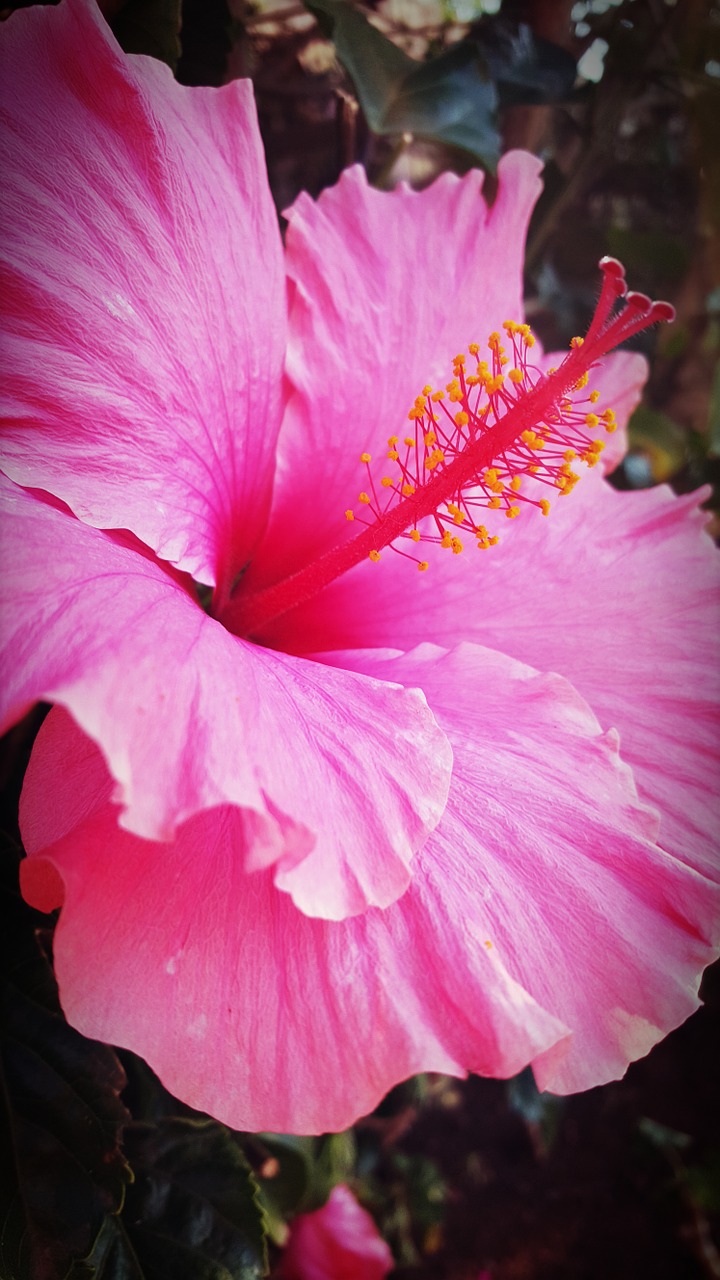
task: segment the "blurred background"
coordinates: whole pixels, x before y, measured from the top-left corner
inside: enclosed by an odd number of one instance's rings
[[[0,1245],[1,1280],[64,1276],[76,1280],[213,1280],[259,1276],[263,1266],[257,1224],[258,1194],[269,1226],[269,1265],[276,1266],[293,1216],[320,1206],[334,1183],[346,1181],[373,1215],[406,1280],[683,1280],[720,1277],[720,969],[705,975],[705,1007],[618,1082],[566,1100],[537,1093],[530,1072],[507,1082],[420,1077],[396,1089],[377,1111],[347,1133],[320,1139],[231,1134],[172,1100],[139,1059],[86,1043],[60,1021],[48,963],[52,942],[48,922],[20,904],[11,873],[3,897],[10,980],[3,1045],[5,1162],[0,1171],[10,1187]],[[630,424],[630,453],[611,481],[624,489],[668,482],[681,492],[708,485],[708,516],[717,535],[720,437],[720,5],[700,0],[388,0],[360,5],[339,0],[184,0],[105,0],[102,6],[124,48],[164,58],[185,84],[219,84],[241,75],[254,81],[271,185],[280,215],[302,189],[315,195],[351,163],[362,163],[377,186],[428,185],[441,171],[484,167],[491,195],[498,157],[510,147],[527,147],[545,160],[545,188],[529,232],[526,287],[527,315],[548,348],[563,346],[588,323],[596,299],[598,258],[609,253],[623,260],[633,287],[675,304],[677,322],[637,338],[652,367],[645,398]],[[194,1220],[199,1199],[224,1219],[214,1236],[219,1271],[188,1253],[182,1264],[148,1244],[148,1226],[164,1239]],[[15,803],[40,710],[4,740],[2,760],[10,873],[18,858]],[[77,1153],[67,1081],[99,1118],[89,1152]],[[204,1160],[213,1165],[212,1186],[189,1183],[183,1172]],[[223,1177],[235,1187],[240,1168],[248,1189],[244,1199],[230,1198]],[[161,1205],[156,1190],[169,1179],[173,1189]]]

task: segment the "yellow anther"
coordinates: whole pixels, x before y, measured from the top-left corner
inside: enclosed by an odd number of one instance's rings
[[[386,476],[381,478],[381,486],[385,488],[389,488],[393,486],[393,482],[392,478]]]
[[[409,482],[407,482],[402,485],[401,491],[403,496],[407,497],[412,496],[415,492],[415,486]]]
[[[500,361],[501,366],[506,366],[509,362],[509,357],[508,357],[504,355],[500,357]]]
[[[452,542],[452,537],[447,529],[443,534],[440,542],[440,546],[445,549],[450,549]]]
[[[429,567],[429,563],[426,561],[422,561],[418,563],[418,570],[422,572],[426,571]]]
[[[532,464],[534,465],[529,465],[527,469],[529,474],[534,474],[532,475],[538,474],[540,470],[540,466]]]
[[[374,562],[378,562],[380,559],[380,553],[376,550],[371,550],[369,553],[369,559]]]
[[[485,482],[491,485],[497,482],[499,478],[498,470],[494,468],[487,468],[483,478]]]
[[[460,353],[455,356],[453,360],[453,364],[459,366],[464,366],[466,358],[464,353]]]
[[[514,476],[510,483],[510,488],[516,492],[520,490],[522,481],[520,476]]]
[[[571,348],[576,349],[580,347],[584,344],[584,337],[576,336],[571,339],[570,346]]]
[[[527,429],[522,432],[520,437],[521,441],[529,446],[532,444],[536,437],[534,432],[528,429]]]
[[[600,419],[596,414],[592,413],[585,414],[585,424],[592,429],[596,428],[599,424]]]
[[[501,374],[498,375],[489,380],[487,384],[487,389],[489,394],[494,394],[504,386],[504,376]]]
[[[345,510],[345,518],[350,521],[354,520],[354,512],[350,509]]]
[[[597,403],[600,397],[600,391],[594,390],[589,393],[589,397],[590,402],[594,404]]]
[[[524,374],[522,370],[516,367],[509,371],[508,376],[513,383],[518,384],[522,382],[524,377]]]
[[[598,455],[604,451],[605,447],[605,443],[600,440],[595,440],[590,442],[588,446],[589,451]]]
[[[370,504],[370,498],[368,494],[364,491],[359,494],[359,501],[364,504]]]
[[[562,473],[557,477],[556,482],[557,487],[561,490],[561,494],[569,494],[579,479],[578,475],[569,471],[566,473]]]
[[[614,433],[617,429],[617,423],[614,421],[610,421],[605,423],[605,429],[608,434]]]
[[[548,516],[550,512],[551,508],[550,502],[546,499],[540,499],[539,504],[541,511],[544,516]]]
[[[474,529],[475,534],[481,539],[486,539],[488,536],[488,532],[487,528],[483,525],[479,525]]]
[[[489,500],[488,505],[489,509],[499,509],[501,505],[501,499],[498,497],[494,497]]]
[[[394,461],[399,461],[399,455],[396,450],[393,449],[388,451],[387,458]]]
[[[415,399],[414,403],[415,407],[419,409],[424,410],[425,406],[425,401],[423,395],[418,395]]]
[[[493,331],[488,338],[488,348],[491,350],[495,350],[499,347],[500,341],[500,335],[497,331]]]
[[[611,409],[607,409],[602,412],[600,416],[604,422],[608,423],[615,421],[615,412]]]
[[[427,447],[429,447],[436,443],[437,437],[434,431],[428,431],[424,437],[424,442]]]
[[[488,549],[490,545],[489,540],[485,539],[480,539],[477,543],[477,548],[483,550]]]
[[[572,462],[577,456],[576,451],[572,449],[568,449],[563,456],[565,462],[568,463]]]
[[[412,408],[407,415],[409,420],[416,420],[422,419],[423,415],[423,411],[416,408]]]
[[[455,424],[461,427],[467,425],[469,421],[469,415],[464,411],[459,411],[455,416]]]
[[[531,332],[527,334],[523,334],[523,341],[526,347],[531,348],[535,345],[536,338]]]
[[[397,445],[398,441],[398,437],[395,435],[393,435],[388,438],[387,442],[389,447],[393,447]]]
[[[360,461],[365,464],[370,463],[372,459],[370,454],[364,451],[360,456]]]
[[[409,447],[413,447],[415,444],[415,438],[411,436],[405,436],[404,439],[404,444]]]
[[[421,538],[420,530],[414,529],[410,531],[410,538],[415,542],[419,542]]]
[[[451,546],[453,554],[458,555],[463,551],[463,545],[461,541],[457,537],[453,537],[451,541]]]
[[[488,539],[490,546],[494,546],[498,544],[500,538],[496,535]]]
[[[520,508],[516,506],[511,506],[507,508],[505,513],[507,518],[510,519],[516,518],[520,513]]]
[[[431,395],[433,389],[430,384],[426,384],[423,388],[423,395],[426,397]]]
[[[449,393],[456,392],[460,390],[460,385],[457,378],[446,384],[445,390]]]
[[[580,390],[587,386],[589,379],[589,374],[586,370],[581,376],[574,385],[574,390]]]
[[[437,402],[441,401],[444,397],[444,393],[441,389],[432,393],[431,399],[433,402]]]
[[[466,382],[468,386],[475,386],[481,384],[481,378],[476,375],[468,375],[466,378]]]
[[[473,342],[469,344],[469,348],[468,349],[470,354],[477,356],[479,352],[479,344]]]

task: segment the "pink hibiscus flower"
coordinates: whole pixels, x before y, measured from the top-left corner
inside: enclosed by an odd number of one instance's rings
[[[339,1184],[333,1190],[326,1204],[319,1210],[298,1216],[293,1223],[279,1273],[283,1280],[382,1280],[393,1269],[394,1261],[388,1245],[381,1237],[370,1214],[360,1206],[349,1187]]]
[[[486,550],[453,554],[451,532],[420,509],[433,481],[418,449],[385,462],[405,468],[391,495],[416,506],[397,549],[413,552],[416,531],[431,569],[386,549],[378,515],[354,542],[360,485],[383,483],[357,461],[362,449],[383,456],[423,384],[444,382],[456,352],[521,318],[523,236],[538,187],[538,162],[523,153],[505,156],[492,209],[481,198],[482,175],[445,176],[425,192],[374,192],[356,168],[315,203],[303,195],[291,211],[285,261],[267,186],[250,89],[238,82],[219,91],[178,87],[162,64],[121,54],[91,0],[67,1],[14,15],[2,30],[5,348],[11,368],[3,393],[4,725],[42,697],[55,703],[34,748],[21,805],[24,895],[43,911],[61,906],[54,955],[64,1011],[78,1030],[141,1053],[176,1095],[238,1128],[313,1132],[344,1127],[373,1107],[391,1085],[420,1070],[507,1076],[532,1063],[540,1087],[566,1093],[616,1077],[697,1006],[698,974],[712,957],[719,879],[710,848],[717,756],[717,562],[694,497],[616,493],[594,469],[543,519],[539,494],[573,486],[559,433],[587,434],[586,461],[597,415],[576,409],[584,370],[609,343],[605,314],[620,284],[610,263],[598,322],[556,376],[510,325],[517,383],[475,373],[491,407],[483,415],[454,363],[459,401],[439,475],[475,449],[475,488],[457,487],[462,522],[480,501],[489,521],[506,513],[509,492],[487,452],[492,408],[528,507],[500,531],[476,535]],[[622,422],[640,394],[642,359],[622,353],[593,368],[591,385]],[[422,393],[411,430],[432,436],[433,397]],[[648,304],[635,296],[624,315],[646,324]],[[192,579],[214,588],[205,613]]]

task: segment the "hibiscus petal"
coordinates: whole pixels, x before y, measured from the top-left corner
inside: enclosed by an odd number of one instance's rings
[[[129,528],[158,553],[206,583],[231,577],[242,567],[264,524],[270,495],[285,336],[284,283],[281,249],[249,82],[237,81],[220,90],[181,87],[166,67],[151,58],[123,56],[93,0],[68,0],[14,15],[2,28],[3,318],[2,341],[8,367],[2,396],[4,471],[20,484],[44,489],[65,501],[82,520],[99,527]]]
[[[239,1127],[310,1131],[344,1127],[372,1107],[392,1084],[421,1069],[509,1076],[533,1059],[543,1086],[580,1089],[615,1076],[696,1006],[697,974],[710,955],[706,940],[718,898],[704,879],[652,846],[655,816],[640,805],[612,735],[603,735],[584,702],[561,678],[543,676],[496,653],[469,646],[447,655],[427,647],[411,655],[384,659],[370,653],[350,655],[355,667],[426,687],[457,746],[451,794],[443,820],[417,857],[407,893],[389,908],[336,924],[307,918],[273,887],[269,873],[242,876],[242,831],[232,810],[216,810],[182,825],[173,844],[153,845],[117,830],[112,809],[97,799],[101,759],[93,770],[77,730],[41,734],[27,779],[25,805],[38,814],[50,788],[62,812],[74,806],[79,826],[43,832],[23,821],[30,856],[24,865],[24,892],[37,905],[58,905],[50,889],[65,891],[54,951],[64,1007],[72,1022],[87,1034],[122,1043],[142,1054],[177,1095]],[[84,776],[68,777],[64,763],[81,752]],[[78,787],[88,798],[80,815]]]
[[[481,341],[505,319],[522,316],[522,262],[525,231],[539,189],[539,162],[527,153],[508,153],[500,162],[498,195],[490,211],[481,194],[483,175],[474,170],[462,178],[446,173],[422,193],[403,186],[389,194],[371,188],[359,166],[346,172],[334,188],[324,191],[317,202],[302,194],[288,214],[287,268],[291,281],[290,341],[287,368],[292,390],[279,441],[278,470],[270,530],[251,571],[256,581],[284,575],[344,535],[343,513],[365,484],[360,452],[385,454],[388,434],[402,433],[410,406],[425,382],[449,378],[453,356],[474,340]]]
[[[439,882],[445,861],[456,850],[470,851],[475,871],[475,898],[482,896],[487,909],[489,938],[511,976],[544,1008],[573,1030],[571,1035],[534,1062],[539,1085],[565,1094],[616,1078],[697,1007],[700,973],[716,957],[720,928],[719,888],[654,845],[658,815],[639,804],[631,770],[619,758],[616,733],[604,734],[583,698],[561,677],[541,674],[496,652],[466,644],[443,658],[432,645],[385,664],[360,655],[361,669],[421,686],[456,752],[453,782],[445,815],[422,855],[428,878],[418,881],[419,895],[433,878]],[[346,654],[342,660],[358,666],[358,659]]]
[[[156,841],[170,839],[178,823],[205,808],[227,804],[246,808],[246,871],[274,863],[276,881],[307,913],[335,918],[394,900],[409,884],[411,858],[442,814],[449,782],[452,752],[420,694],[352,673],[332,672],[313,662],[259,649],[227,633],[162,566],[4,481],[7,496],[2,527],[4,573],[1,608],[3,684],[2,724],[7,725],[40,696],[62,704],[102,750],[117,785],[112,795],[122,806],[120,825]],[[49,810],[43,792],[36,821],[53,830],[63,807],[58,794]]]
[[[273,884],[270,870],[245,876],[242,815],[226,806],[196,816],[181,826],[171,844],[146,842],[118,827],[115,808],[102,798],[105,763],[64,713],[55,712],[40,732],[28,772],[23,799],[22,831],[29,856],[22,864],[22,887],[27,900],[44,910],[63,905],[54,940],[55,966],[65,1015],[82,1033],[128,1047],[144,1057],[176,1096],[240,1129],[309,1132],[342,1129],[373,1108],[392,1085],[423,1069],[463,1074],[466,1066],[487,1074],[511,1074],[566,1035],[566,1028],[537,1006],[482,943],[487,936],[487,906],[472,855],[462,848],[450,849],[434,873],[427,872],[423,852],[417,856],[411,886],[397,903],[339,923],[308,918]],[[46,814],[48,793],[62,818]],[[80,819],[70,831],[67,818]]]
[[[305,607],[277,622],[271,641],[291,650],[383,645],[406,649],[427,639],[448,648],[465,639],[491,646],[538,668],[564,674],[589,702],[604,727],[620,730],[623,757],[633,768],[641,796],[664,815],[660,843],[670,852],[716,879],[720,875],[715,846],[720,817],[717,781],[720,768],[720,668],[717,645],[720,611],[717,553],[703,528],[706,518],[697,506],[704,493],[677,498],[667,487],[632,493],[617,493],[594,472],[588,472],[570,497],[557,499],[548,520],[534,514],[523,515],[491,551],[446,557],[421,576],[411,562],[385,553],[381,565],[361,565]]]

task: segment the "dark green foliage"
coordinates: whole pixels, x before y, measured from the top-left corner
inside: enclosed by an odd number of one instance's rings
[[[0,1255],[2,1280],[50,1280],[64,1275],[72,1259],[88,1250],[106,1214],[120,1209],[131,1174],[120,1144],[121,1129],[128,1117],[120,1098],[125,1076],[112,1048],[84,1039],[66,1023],[61,1014],[51,970],[34,933],[35,917],[9,886],[2,891],[4,971],[1,1040],[3,1092],[0,1098],[3,1162],[0,1196]],[[7,847],[2,850],[4,873],[13,871],[17,856]]]
[[[255,1181],[240,1149],[228,1130],[212,1120],[174,1117],[155,1125],[135,1124],[126,1132],[126,1149],[135,1175],[121,1218],[107,1218],[88,1258],[72,1270],[67,1280],[187,1280],[259,1280],[266,1272],[264,1230]]]
[[[381,135],[400,135],[407,133],[466,150],[486,168],[494,169],[499,156],[499,138],[496,119],[497,92],[477,47],[471,41],[453,46],[424,64],[413,60],[374,27],[346,0],[309,0],[307,7],[315,14],[324,32],[332,38],[339,58],[352,80],[369,126],[374,133]]]
[[[259,1280],[266,1268],[263,1216],[257,1198],[258,1187],[236,1139],[220,1124],[208,1119],[164,1114],[168,1107],[182,1111],[147,1070],[134,1070],[129,1099],[143,1115],[153,1114],[154,1123],[135,1122],[119,1097],[127,1078],[115,1050],[84,1038],[62,1018],[52,972],[41,943],[49,942],[49,931],[35,932],[43,918],[24,906],[13,883],[19,854],[7,839],[1,855],[6,884],[1,894],[3,967],[1,1062],[4,1086],[0,1095],[0,1280],[209,1280]]]
[[[481,51],[492,79],[497,85],[500,104],[504,107],[519,104],[538,105],[566,100],[572,95],[577,74],[576,61],[566,50],[537,36],[528,24],[513,22],[501,14],[478,25],[472,36]]]

